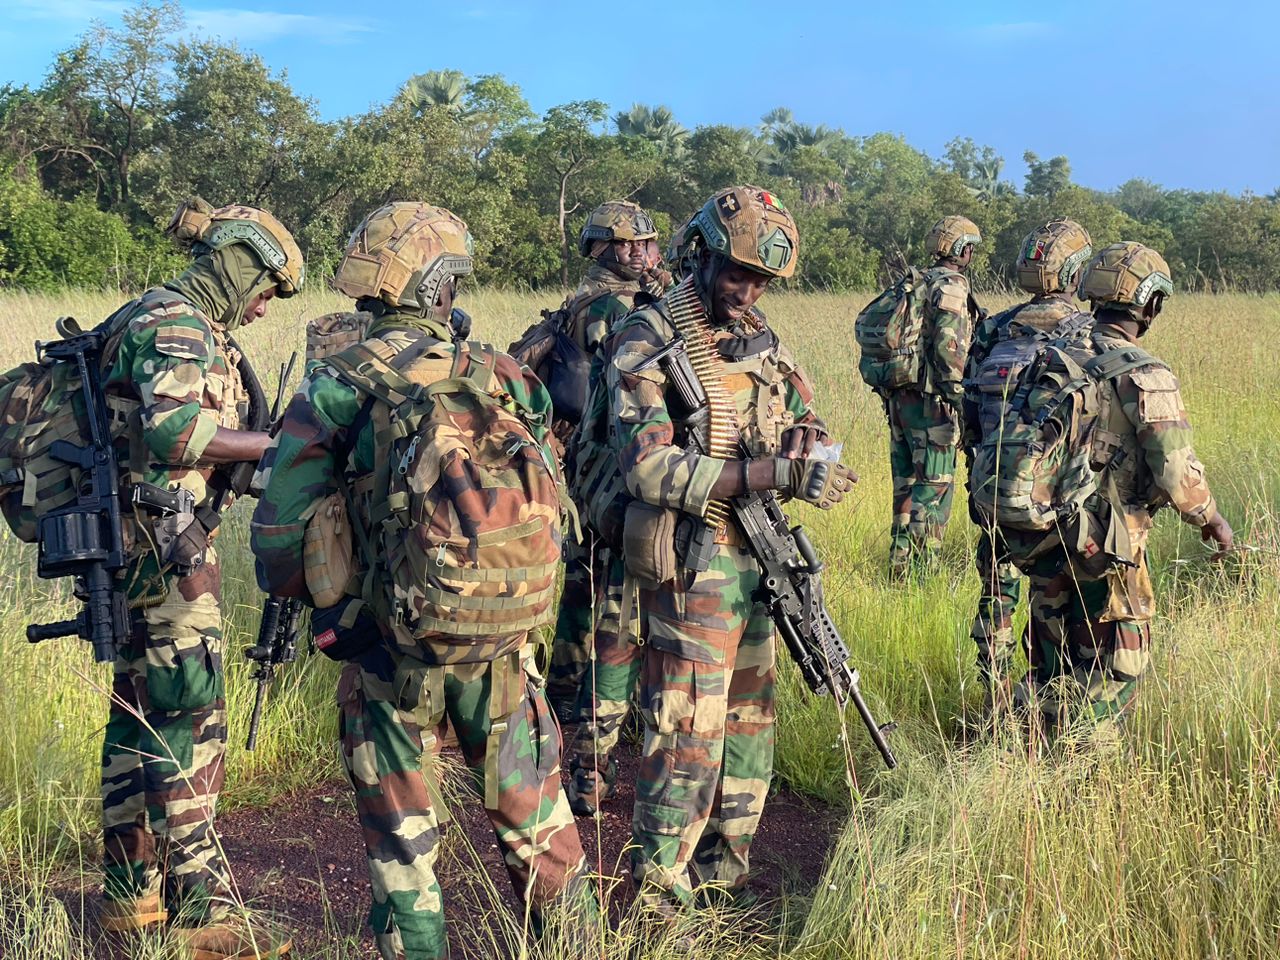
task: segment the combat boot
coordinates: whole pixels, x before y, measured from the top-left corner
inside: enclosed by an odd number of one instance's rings
[[[172,928],[173,935],[190,949],[193,960],[276,960],[288,953],[292,945],[288,936],[259,920],[240,914],[233,914],[218,920],[192,927],[176,926]]]
[[[129,933],[154,927],[168,919],[168,912],[162,903],[158,893],[137,898],[123,900],[103,899],[99,913],[99,921],[103,930],[113,933]]]
[[[577,817],[594,817],[603,803],[611,795],[618,773],[617,762],[610,758],[602,772],[591,766],[583,766],[575,759],[571,767],[569,782],[566,791],[571,810]]]

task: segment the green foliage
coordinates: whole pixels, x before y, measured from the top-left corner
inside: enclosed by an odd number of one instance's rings
[[[83,268],[46,255],[44,247],[5,252],[4,283],[45,286],[64,276],[80,282],[136,283],[138,255],[155,262],[159,229],[179,200],[196,193],[215,203],[244,202],[268,208],[295,230],[315,279],[330,275],[350,231],[371,209],[391,199],[417,198],[449,207],[467,221],[477,242],[477,280],[515,288],[556,288],[574,283],[586,265],[573,246],[586,212],[605,199],[630,198],[644,206],[664,230],[683,223],[714,191],[734,183],[764,184],[783,198],[803,226],[797,287],[836,290],[881,283],[925,256],[921,241],[939,216],[960,212],[977,222],[985,235],[970,271],[980,287],[1009,286],[1016,247],[1027,231],[1053,217],[1072,216],[1090,230],[1097,246],[1122,238],[1149,243],[1166,255],[1178,284],[1187,289],[1262,291],[1280,288],[1280,198],[1173,190],[1136,178],[1107,194],[1072,184],[1069,158],[1023,154],[1028,171],[1020,194],[995,149],[960,136],[936,160],[892,133],[858,136],[797,118],[786,106],[771,110],[754,129],[715,124],[687,129],[667,106],[639,104],[618,111],[597,100],[566,102],[536,117],[518,86],[498,75],[469,76],[450,68],[409,76],[391,102],[328,123],[257,55],[217,41],[190,39],[177,4],[145,2],[124,12],[119,29],[98,25],[55,60],[41,87],[0,87],[0,175],[33,206],[27,185],[35,184],[50,201],[43,223],[62,222],[89,206],[117,216],[125,231],[82,226]]]

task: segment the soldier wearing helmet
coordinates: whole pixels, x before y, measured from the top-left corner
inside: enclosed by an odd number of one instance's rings
[[[133,556],[128,574],[130,606],[137,611],[131,646],[117,657],[103,753],[104,928],[134,932],[175,919],[174,931],[199,956],[238,957],[277,956],[289,950],[289,940],[228,910],[234,898],[224,854],[214,832],[214,811],[223,780],[226,743],[220,565],[211,541],[222,513],[247,488],[252,468],[267,445],[266,423],[249,423],[250,413],[265,410],[257,380],[230,332],[265,315],[272,298],[293,296],[303,284],[304,260],[289,231],[266,211],[238,205],[216,208],[197,198],[180,205],[167,230],[194,258],[184,273],[127,305],[109,321],[120,337],[103,389],[129,416],[127,453],[122,437],[120,462],[128,468],[128,483],[190,492],[191,507],[158,517],[136,500],[124,531]]]
[[[588,912],[591,901],[580,840],[559,779],[559,735],[535,667],[527,628],[498,636],[407,633],[402,627],[403,608],[385,603],[384,583],[392,572],[372,543],[387,544],[383,520],[389,499],[390,433],[402,421],[379,388],[351,377],[352,368],[393,371],[372,382],[392,389],[414,370],[416,390],[465,374],[510,410],[525,411],[548,471],[555,463],[546,432],[550,411],[549,394],[529,369],[485,344],[465,340],[454,304],[458,281],[472,272],[471,237],[464,222],[442,207],[399,201],[375,210],[354,230],[333,281],[368,319],[362,342],[312,364],[263,463],[266,486],[253,517],[251,543],[262,589],[316,606],[311,623],[318,647],[345,661],[338,687],[341,750],[365,838],[373,897],[370,922],[381,957],[430,960],[448,955],[441,895],[434,868],[439,852],[439,826],[448,814],[440,805],[438,774],[431,761],[448,719],[467,762],[485,785],[485,805],[518,895],[527,900],[536,923],[567,891]],[[356,569],[339,599],[323,598],[311,571],[308,520],[324,513],[321,505],[335,496],[352,520]],[[405,539],[427,535],[416,518],[403,530]],[[432,591],[431,572],[410,590]],[[418,431],[402,465],[425,435]],[[442,546],[435,562],[446,563]]]
[[[970,291],[966,272],[981,236],[977,225],[963,216],[945,216],[932,227],[925,241],[926,251],[935,261],[923,274],[923,329],[917,346],[922,354],[917,382],[885,392],[883,397],[890,430],[890,459],[893,481],[893,514],[890,551],[890,576],[905,577],[915,564],[936,562],[951,511],[958,436],[958,415],[963,397],[962,382],[973,323],[979,319],[980,310]]]
[[[1106,246],[1086,265],[1078,291],[1094,308],[1093,345],[1100,358],[1117,357],[1122,372],[1103,381],[1103,405],[1093,439],[1093,460],[1102,472],[1099,493],[1086,503],[1084,544],[1059,545],[1037,557],[1027,569],[1030,587],[1029,675],[1014,692],[1017,700],[1034,706],[1051,734],[1067,728],[1096,742],[1112,740],[1129,709],[1148,662],[1154,598],[1148,567],[1147,543],[1155,512],[1168,504],[1218,548],[1215,559],[1232,549],[1234,533],[1217,506],[1191,442],[1191,430],[1177,379],[1166,364],[1137,346],[1173,291],[1169,266],[1156,251],[1132,241]],[[1099,569],[1094,561],[1104,540],[1107,544],[1126,543],[1132,564]]]
[[[1056,219],[1030,232],[1023,242],[1014,268],[1018,285],[1032,296],[1030,300],[983,320],[976,326],[966,365],[966,384],[975,384],[978,369],[1000,341],[1037,332],[1050,333],[1075,321],[1089,322],[1074,303],[1081,274],[1092,252],[1091,237],[1081,225],[1069,219]],[[1005,553],[998,534],[971,508],[971,518],[979,528],[976,561],[981,587],[979,602],[971,633],[977,649],[977,666],[987,699],[987,712],[1008,703],[1008,676],[1014,653],[1012,618],[1021,596],[1021,575]],[[966,457],[971,463],[973,447],[981,440],[976,391],[971,386],[966,392],[962,433]]]
[[[554,346],[542,364],[526,359],[551,390],[556,409],[555,433],[562,442],[567,442],[581,415],[588,384],[585,376],[599,347],[613,326],[641,300],[659,297],[671,277],[662,268],[653,221],[641,207],[629,201],[613,199],[592,210],[580,234],[577,249],[592,262],[577,290],[548,318],[576,346],[577,358],[565,359]],[[604,583],[604,567],[586,546],[570,540],[565,549],[566,568],[548,676],[548,693],[562,721],[571,723],[576,717],[576,703],[589,659],[593,632],[593,588]],[[511,350],[518,359],[526,360],[516,343]],[[566,391],[573,394],[568,403],[562,402]],[[571,367],[581,372],[573,377]]]
[[[691,900],[693,888],[708,882],[736,892],[747,880],[749,848],[772,777],[775,637],[771,614],[755,599],[760,569],[733,518],[716,526],[709,556],[695,557],[687,546],[716,503],[752,490],[769,489],[831,507],[854,480],[847,467],[808,458],[815,443],[828,437],[813,408],[810,381],[753,305],[775,279],[794,276],[799,256],[799,231],[779,197],[754,185],[720,190],[705,203],[686,228],[688,275],[659,301],[629,314],[603,346],[604,379],[594,387],[590,407],[600,392],[615,463],[630,498],[622,531],[628,582],[623,597],[637,596],[644,647],[640,694],[645,731],[633,819],[633,875],[646,902],[666,911]],[[735,424],[739,436],[721,448],[714,438],[706,456],[691,445],[689,430],[695,429],[661,366],[650,359],[679,336],[707,344],[699,376],[714,399],[710,421]],[[739,442],[751,453],[742,459]]]

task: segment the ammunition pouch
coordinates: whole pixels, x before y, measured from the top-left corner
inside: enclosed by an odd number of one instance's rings
[[[678,512],[671,508],[658,507],[641,501],[631,501],[626,510],[623,532],[623,555],[626,571],[649,586],[664,583],[676,578],[678,566],[675,541]]]
[[[349,518],[346,495],[342,492],[337,492],[326,497],[318,503],[305,528],[303,547],[303,564],[305,581],[315,607],[321,609],[332,607],[348,595],[347,586],[357,574],[352,526]]]

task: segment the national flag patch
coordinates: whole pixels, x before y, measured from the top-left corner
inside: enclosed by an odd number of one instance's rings
[[[784,212],[785,208],[780,200],[767,191],[761,191],[760,198],[765,206],[779,211]]]
[[[1024,259],[1031,261],[1038,261],[1044,259],[1046,251],[1045,241],[1041,239],[1037,239],[1028,243],[1026,250],[1024,252]]]

